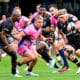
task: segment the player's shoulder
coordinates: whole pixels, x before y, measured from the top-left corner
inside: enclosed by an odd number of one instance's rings
[[[75,15],[69,14],[70,20],[74,22],[78,21],[78,19]]]

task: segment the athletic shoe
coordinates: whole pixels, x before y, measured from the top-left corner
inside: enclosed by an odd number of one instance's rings
[[[16,69],[16,73],[19,74],[19,66],[17,64]]]
[[[52,68],[53,68],[53,67],[55,63],[55,61],[54,60],[50,60],[49,63],[49,67]]]
[[[2,53],[2,57],[5,57],[7,55],[4,51],[4,53]]]
[[[27,71],[26,76],[39,76],[39,75],[32,72],[28,72]]]
[[[58,72],[63,72],[68,70],[70,68],[68,66],[64,66],[64,67],[58,70]]]
[[[76,73],[79,74],[80,74],[80,67],[79,67]]]
[[[17,74],[11,74],[11,76],[18,77],[23,77],[21,75]]]
[[[58,68],[51,73],[57,73],[60,68]]]

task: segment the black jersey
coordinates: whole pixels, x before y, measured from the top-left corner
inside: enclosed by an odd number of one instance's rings
[[[67,36],[68,32],[70,35],[74,33],[75,29],[75,23],[73,23],[79,20],[75,17],[69,17],[68,22],[64,23],[64,24],[59,21],[57,25],[59,30],[62,30]],[[71,32],[67,30],[68,25],[69,26],[71,27]]]
[[[76,48],[74,49],[79,49],[80,47],[80,35],[79,31],[75,29],[75,23],[73,23],[79,20],[77,19],[72,18],[74,17],[69,17],[69,18],[68,22],[64,24],[60,22],[58,23],[58,27],[60,31],[61,29],[66,36],[68,40],[68,43],[74,47]],[[71,30],[69,32],[67,29],[67,28],[70,24]]]
[[[45,14],[45,16],[43,16],[43,27],[41,28],[45,29],[46,27],[50,27],[51,23],[50,19],[50,15],[49,14]],[[45,37],[49,37],[50,33],[51,32],[47,32],[44,30],[42,30],[42,33]]]
[[[11,18],[7,18],[6,21],[3,22],[0,26],[0,32],[3,31],[5,31],[6,35],[7,38],[9,43],[10,43],[10,40],[12,36],[11,35],[12,29],[13,31],[13,26],[14,26],[12,21]],[[0,47],[3,47],[4,45],[4,44],[1,38],[0,39]]]

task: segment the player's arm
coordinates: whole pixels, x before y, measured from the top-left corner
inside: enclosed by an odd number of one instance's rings
[[[41,33],[38,38],[39,40],[46,41],[46,39]]]
[[[37,39],[44,41],[53,42],[53,39],[51,37],[45,38],[42,34],[38,36],[40,37]]]

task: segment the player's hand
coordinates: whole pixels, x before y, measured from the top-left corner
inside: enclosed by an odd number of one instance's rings
[[[51,43],[53,42],[53,39],[50,37],[46,38],[46,42],[47,41]]]

